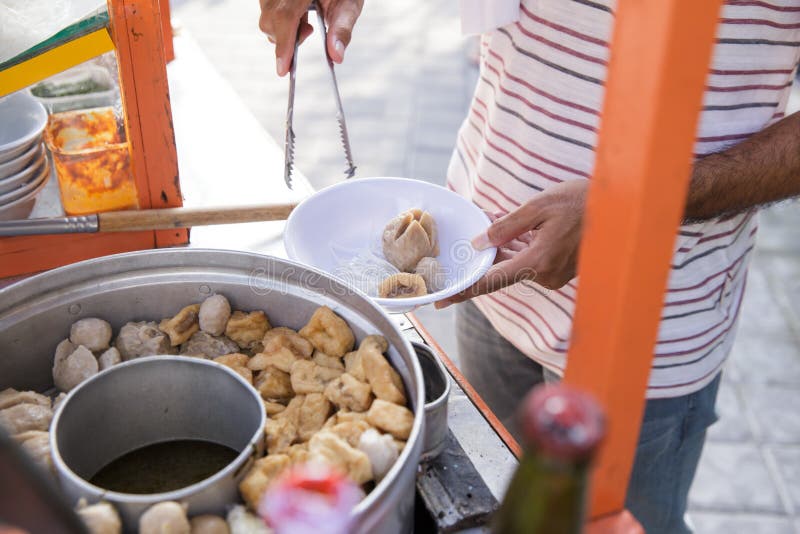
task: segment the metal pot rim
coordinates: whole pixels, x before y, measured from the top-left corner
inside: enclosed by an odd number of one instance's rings
[[[91,495],[99,493],[117,502],[125,502],[133,504],[157,503],[163,501],[179,501],[189,497],[203,488],[214,484],[242,466],[253,452],[253,448],[263,435],[266,418],[265,408],[258,392],[239,375],[227,366],[205,359],[171,355],[155,355],[138,358],[117,364],[90,377],[71,390],[55,411],[50,427],[49,438],[52,460],[56,469],[70,478],[72,482]],[[75,395],[84,388],[112,373],[137,365],[162,361],[174,361],[191,365],[206,365],[235,378],[239,383],[257,402],[261,415],[258,426],[245,447],[234,460],[213,475],[189,486],[168,492],[148,494],[132,494],[112,491],[95,485],[75,473],[63,459],[60,454],[56,432],[61,415]]]
[[[393,484],[399,480],[401,471],[414,455],[412,469],[416,472],[422,446],[424,421],[424,386],[421,368],[410,341],[402,333],[386,312],[363,292],[320,270],[291,260],[263,254],[225,249],[191,248],[170,248],[129,252],[100,257],[56,268],[27,278],[0,290],[0,326],[3,322],[4,315],[14,308],[27,307],[30,299],[46,295],[48,300],[63,289],[63,283],[76,284],[85,283],[96,280],[97,272],[90,276],[85,273],[92,268],[97,268],[103,277],[123,273],[123,269],[108,267],[114,263],[123,260],[141,261],[146,258],[154,261],[147,264],[135,266],[138,270],[164,268],[165,264],[153,265],[161,258],[165,263],[170,258],[196,258],[196,265],[209,264],[201,259],[212,254],[217,266],[226,255],[232,258],[248,258],[252,261],[277,262],[328,280],[368,306],[372,312],[400,335],[402,347],[394,346],[402,354],[402,349],[407,353],[406,363],[415,384],[406,384],[417,402],[413,408],[414,422],[406,445],[387,474],[375,487],[351,512],[354,517],[361,517],[371,508],[383,509],[390,504],[380,505],[386,494],[390,493]],[[186,265],[176,261],[173,266],[185,267]],[[345,307],[353,307],[342,302]]]

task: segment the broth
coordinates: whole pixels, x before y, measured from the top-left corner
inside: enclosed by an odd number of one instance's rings
[[[131,494],[149,494],[173,491],[192,485],[213,475],[228,465],[238,456],[239,452],[229,447],[208,441],[187,439],[163,442],[149,445],[133,450],[112,461],[99,470],[90,480],[93,485],[112,491]]]

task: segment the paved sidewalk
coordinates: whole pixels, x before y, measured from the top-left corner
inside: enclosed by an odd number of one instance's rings
[[[767,210],[762,217],[762,230],[748,284],[737,342],[724,374],[719,400],[720,422],[712,428],[691,495],[691,515],[699,534],[734,533],[800,533],[800,254],[800,205],[794,201]],[[381,2],[367,1],[344,65],[336,68],[359,176],[411,176],[443,184],[450,153],[477,75],[466,57],[467,44],[460,36],[456,2],[449,0],[397,0]],[[175,21],[188,31],[270,134],[282,141],[288,80],[275,76],[272,50],[257,28],[258,4],[256,0],[172,0]],[[299,54],[295,123],[297,139],[297,164],[317,188],[339,181],[344,167],[321,42],[313,35]],[[451,355],[456,355],[452,313],[423,309],[417,313]]]

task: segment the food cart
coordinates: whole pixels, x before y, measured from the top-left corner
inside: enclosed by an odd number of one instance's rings
[[[640,2],[621,0],[618,9],[594,181],[587,204],[587,221],[579,268],[581,287],[566,382],[593,393],[606,409],[610,422],[608,437],[593,473],[590,532],[638,532],[634,519],[623,510],[626,483],[632,463],[651,361],[640,355],[652,353],[674,236],[681,216],[688,180],[691,145],[720,2]],[[230,172],[231,159],[217,157],[231,148],[243,157],[235,158],[237,169],[280,168],[282,153],[244,113],[207,111],[205,117],[217,130],[236,129],[240,135],[235,141],[221,136],[212,139],[190,126],[197,100],[196,87],[202,87],[206,97],[234,101],[224,84],[196,83],[198,74],[208,68],[197,52],[175,40],[175,61],[166,69],[172,39],[162,39],[166,25],[157,1],[113,0],[109,3],[110,31],[101,28],[80,52],[70,51],[75,62],[112,47],[117,51],[140,208],[176,206],[181,204],[181,190],[200,204],[242,201],[217,192],[219,174],[251,183],[253,172]],[[439,529],[451,531],[483,525],[500,499],[521,449],[413,315],[393,317],[405,337],[430,345],[445,364],[452,379],[445,453],[423,466],[417,479],[418,507],[431,515],[418,518],[420,532],[433,521]],[[2,239],[0,246],[4,276],[34,272],[91,257],[128,250],[186,244],[187,229],[124,234]],[[282,256],[281,222],[249,223],[248,232],[220,226],[192,230],[191,247],[232,248]],[[255,182],[273,202],[295,202],[310,191],[301,178],[293,193],[283,187],[281,173],[266,173]],[[40,72],[43,77],[69,65],[64,63]],[[19,78],[22,88],[36,80]]]

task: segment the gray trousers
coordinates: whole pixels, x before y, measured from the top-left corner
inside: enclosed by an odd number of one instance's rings
[[[643,526],[648,534],[687,534],[692,532],[685,520],[689,490],[701,455],[707,429],[717,418],[714,408],[720,379],[719,374],[712,382],[699,391],[682,397],[648,400],[646,406],[627,494],[626,505]],[[499,419],[518,441],[522,444],[516,412],[520,402],[532,387],[545,381],[551,381],[559,379],[540,365],[523,354],[497,332],[474,304],[467,302],[459,305],[456,314],[459,356],[461,371]]]

